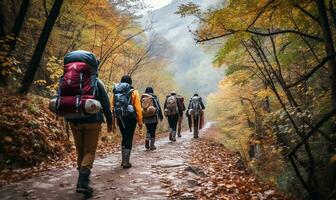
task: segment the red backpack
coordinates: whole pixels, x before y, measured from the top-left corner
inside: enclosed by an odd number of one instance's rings
[[[97,84],[97,71],[96,67],[90,65],[85,62],[79,61],[81,62],[70,62],[64,65],[64,73],[60,80],[57,94],[58,93],[57,97],[51,100],[50,105],[50,109],[55,112],[59,116],[63,116],[68,119],[73,119],[86,117],[89,115],[94,114],[100,111],[101,105],[99,101],[95,100],[96,96]]]
[[[180,95],[177,95],[177,99],[180,107],[182,110],[183,111],[187,110],[186,109],[184,102],[184,97]]]

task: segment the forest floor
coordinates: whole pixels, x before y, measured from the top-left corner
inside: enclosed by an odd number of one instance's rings
[[[103,158],[96,160],[93,168],[91,181],[95,191],[94,195],[91,199],[286,199],[283,194],[272,187],[258,180],[245,166],[240,157],[236,154],[227,150],[223,145],[218,143],[211,139],[211,134],[217,134],[218,130],[209,122],[201,132],[201,139],[193,139],[191,133],[187,132],[182,132],[182,138],[177,138],[177,142],[169,142],[167,137],[161,138],[156,142],[157,150],[153,151],[146,151],[143,144],[134,146],[131,158],[133,167],[127,170],[120,168],[120,152],[113,153]],[[54,169],[48,172],[44,175],[21,181],[4,186],[0,190],[0,200],[41,199],[83,199],[84,197],[74,192],[75,184],[77,177],[77,171],[73,168],[66,169]]]

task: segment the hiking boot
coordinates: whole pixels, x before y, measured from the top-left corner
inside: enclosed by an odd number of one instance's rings
[[[85,167],[81,167],[79,171],[79,175],[78,178],[76,191],[77,193],[81,193],[85,195],[87,197],[92,197],[93,192],[93,188],[89,186],[90,179],[89,179],[91,171],[87,168]]]
[[[146,139],[145,142],[145,147],[147,150],[151,147],[149,146],[150,140]]]
[[[173,135],[172,130],[169,135],[169,140],[172,141],[173,141]]]
[[[150,150],[155,150],[156,148],[154,144],[155,142],[155,138],[151,138],[150,143]]]
[[[181,136],[181,132],[178,132],[177,134],[180,139]]]
[[[149,145],[150,143],[150,135],[148,132],[146,135],[145,146],[145,147],[147,150],[151,147]]]
[[[173,131],[172,136],[172,141],[176,141],[176,131]]]
[[[126,169],[132,167],[131,163],[128,161],[130,161],[131,149],[125,149],[124,152],[124,159],[122,165],[123,168]]]
[[[182,121],[181,123],[179,119],[179,124],[177,132],[178,137],[181,137],[181,133],[182,125],[181,126]]]
[[[199,138],[198,131],[194,131],[194,137],[195,139]]]

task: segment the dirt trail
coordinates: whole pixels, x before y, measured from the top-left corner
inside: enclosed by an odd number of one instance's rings
[[[270,186],[257,180],[254,175],[243,169],[239,169],[239,158],[219,144],[215,141],[210,142],[204,134],[210,135],[215,131],[211,127],[213,123],[207,123],[205,127],[200,133],[201,138],[197,140],[193,139],[191,133],[187,132],[182,132],[182,138],[177,138],[177,142],[170,142],[167,137],[159,139],[156,143],[158,149],[154,151],[146,151],[143,145],[139,145],[134,148],[131,159],[133,167],[127,170],[120,168],[120,152],[112,154],[105,158],[97,160],[94,165],[91,179],[95,192],[92,199],[119,199],[139,199],[143,200],[148,199],[248,199],[285,199],[281,193],[279,193]],[[74,168],[65,170],[55,170],[51,171],[46,175],[19,182],[0,188],[0,199],[5,200],[38,199],[48,200],[49,199],[84,199],[83,195],[74,193],[77,176],[77,172]]]
[[[167,138],[160,139],[156,142],[157,150],[153,151],[146,151],[143,145],[136,146],[132,153],[131,159],[133,167],[126,170],[120,168],[120,152],[112,154],[106,158],[95,161],[91,179],[95,192],[93,199],[166,199],[168,191],[165,186],[172,184],[172,182],[176,185],[183,184],[182,177],[183,175],[183,180],[187,180],[187,176],[195,176],[194,173],[184,171],[188,166],[186,159],[189,147],[192,140],[192,134],[188,132],[182,132],[182,138],[177,138],[177,142],[169,142]],[[75,184],[78,172],[74,169],[67,170],[58,170],[50,171],[47,175],[12,184],[4,187],[0,189],[0,200],[6,200],[13,199],[17,200],[24,199],[83,199],[82,195],[74,193]],[[211,125],[209,122],[206,127]],[[206,128],[201,131],[205,132]]]

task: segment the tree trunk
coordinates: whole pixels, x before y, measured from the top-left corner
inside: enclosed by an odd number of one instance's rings
[[[12,29],[12,33],[14,37],[14,39],[10,44],[10,49],[11,51],[14,50],[16,44],[17,38],[19,35],[21,31],[26,14],[29,6],[30,0],[23,0],[21,4],[19,12],[14,25]]]
[[[5,34],[4,21],[5,21],[3,9],[3,0],[0,0],[0,39],[5,37],[6,33]],[[6,77],[3,73],[4,66],[3,68],[2,64],[3,65],[2,61],[0,61],[0,86],[3,87],[7,85],[6,78]]]
[[[22,81],[22,86],[19,91],[20,94],[27,94],[29,90],[32,83],[33,83],[38,67],[39,69],[41,59],[49,38],[51,32],[56,20],[60,13],[61,8],[63,3],[63,0],[55,0],[49,15],[46,22],[45,23],[33,55],[29,63],[29,65]]]
[[[4,19],[3,4],[3,0],[0,0],[0,38],[4,36],[5,36],[4,23]]]
[[[327,56],[335,56],[335,49],[333,41],[332,34],[329,21],[327,14],[327,9],[324,0],[315,0],[316,5],[318,9],[320,22],[321,22],[321,29],[322,29],[325,46],[325,49]],[[330,79],[331,101],[332,109],[336,109],[336,61],[335,57],[331,57],[328,62],[329,78]],[[334,193],[335,189],[335,170],[331,171],[328,171],[327,175],[325,177],[322,188],[323,188],[326,190],[321,193],[326,194],[330,194]],[[331,130],[332,134],[335,131]],[[335,127],[335,122],[334,125]]]
[[[325,46],[325,48],[327,56],[331,56],[335,56],[335,49],[331,32],[329,20],[327,14],[325,3],[323,0],[315,0],[318,9],[320,21],[321,23],[321,29],[322,29]],[[331,102],[333,109],[336,109],[336,61],[335,57],[334,57],[330,59],[329,58],[328,65],[329,73],[329,77],[331,85]]]

